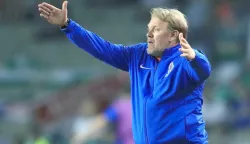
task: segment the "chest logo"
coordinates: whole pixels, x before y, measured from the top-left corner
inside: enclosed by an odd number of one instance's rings
[[[168,69],[167,74],[163,77],[166,77],[171,73],[174,68],[174,64],[175,63],[171,62],[168,67]]]
[[[144,67],[143,64],[142,65],[141,63],[140,68],[145,69],[150,69],[152,68]]]

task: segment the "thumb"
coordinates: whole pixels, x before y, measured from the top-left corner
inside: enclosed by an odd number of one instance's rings
[[[64,1],[62,5],[62,10],[67,10],[67,7],[68,1]]]
[[[179,33],[179,38],[180,42],[183,37],[183,33]]]

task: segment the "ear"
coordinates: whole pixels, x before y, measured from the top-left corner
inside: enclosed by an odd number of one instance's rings
[[[170,41],[176,41],[178,39],[179,33],[177,30],[175,30],[171,32],[171,36]]]

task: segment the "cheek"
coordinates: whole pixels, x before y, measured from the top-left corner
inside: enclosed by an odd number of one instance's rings
[[[162,45],[164,45],[164,46],[169,44],[169,39],[168,35],[165,34],[164,36],[163,34],[159,36],[158,39],[159,39],[159,43]]]
[[[159,36],[158,38],[157,36],[156,44],[162,47],[162,46],[166,46],[164,45],[168,44],[168,39],[166,39],[166,37]]]

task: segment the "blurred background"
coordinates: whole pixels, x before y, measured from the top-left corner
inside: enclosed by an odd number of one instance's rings
[[[86,119],[104,111],[121,93],[129,93],[129,83],[127,73],[119,71],[93,58],[67,40],[64,34],[56,26],[52,26],[38,16],[37,6],[42,0],[0,0],[0,124],[0,144],[67,144],[74,133],[87,130],[85,125]],[[152,7],[161,6],[173,8],[177,8],[186,14],[190,27],[188,40],[192,47],[204,50],[212,64],[212,75],[206,83],[206,88],[204,94],[204,115],[211,144],[250,144],[250,20],[250,1],[246,0],[73,0],[69,0],[69,17],[76,21],[87,29],[114,43],[128,45],[146,41],[146,27],[150,18],[149,11]],[[101,130],[103,135],[87,143],[104,143],[109,144],[114,143],[114,131],[111,127]],[[44,0],[60,8],[63,0]],[[42,136],[43,140],[38,141]]]

